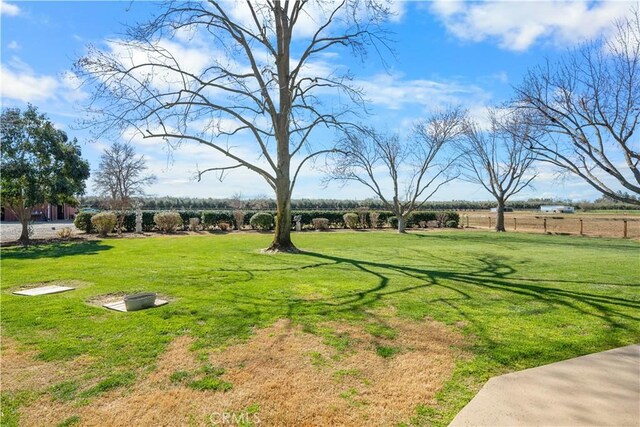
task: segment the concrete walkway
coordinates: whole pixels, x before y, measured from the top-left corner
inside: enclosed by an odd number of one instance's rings
[[[501,376],[490,379],[468,405],[455,418],[449,426],[629,426],[640,427],[640,345],[632,345],[604,352],[593,354]]]
[[[71,228],[74,234],[79,233],[72,221],[50,221],[48,222],[36,222],[32,223],[33,230],[34,234],[30,238],[37,239],[46,239],[58,237],[57,232],[63,228],[67,227]],[[20,223],[16,222],[0,222],[0,242],[6,242],[13,241],[18,239],[21,233],[22,227]]]

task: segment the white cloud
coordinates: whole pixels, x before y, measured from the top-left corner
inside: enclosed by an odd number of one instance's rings
[[[406,1],[400,0],[394,0],[390,2],[389,7],[391,15],[390,20],[391,22],[398,23],[402,21],[404,17],[406,10]]]
[[[366,97],[373,103],[395,110],[414,105],[420,105],[430,108],[438,108],[460,104],[467,106],[482,104],[489,100],[490,95],[478,86],[452,82],[444,82],[424,79],[406,80],[400,75],[378,74],[369,79],[356,81],[356,85],[364,90]]]
[[[76,103],[87,98],[88,94],[82,90],[80,82],[76,75],[69,71],[64,72],[60,76],[42,75],[37,75],[30,66],[22,61],[17,57],[13,57],[5,64],[0,64],[0,94],[2,98],[25,102],[39,102],[47,100],[51,100],[69,103]]]
[[[497,40],[499,46],[505,50],[524,51],[540,40],[546,40],[558,45],[570,45],[608,32],[612,28],[614,20],[625,16],[633,5],[638,5],[638,2],[618,1],[592,2],[567,0],[557,1],[553,0],[529,2],[511,1],[464,2],[443,0],[438,0],[431,3],[430,11],[439,18],[450,32],[460,39],[477,42],[487,40]]]
[[[14,71],[4,65],[0,65],[0,80],[2,84],[0,91],[2,97],[25,102],[35,102],[49,99],[54,97],[59,85],[58,79],[48,75],[37,76],[31,72],[27,73],[23,71]]]
[[[89,95],[82,87],[82,81],[72,71],[64,71],[59,79],[61,90],[58,94],[64,101],[71,103],[75,103],[83,101],[87,99]]]
[[[13,50],[17,50],[21,48],[20,44],[17,41],[13,40],[7,44],[7,49]]]
[[[336,0],[324,0],[320,2],[308,2],[299,15],[293,31],[293,37],[297,39],[311,38],[321,26],[325,24],[340,2]],[[366,7],[366,2],[361,2],[356,10],[343,6],[333,17],[332,23],[324,31],[325,35],[352,24],[354,19],[364,21],[368,19],[367,15],[371,13]],[[245,2],[234,2],[227,12],[235,20],[239,22],[244,26],[253,30],[257,30],[251,11]],[[400,22],[404,15],[406,7],[405,1],[399,0],[391,0],[388,4],[389,11],[392,15],[388,18],[393,22]],[[260,11],[260,2],[255,8],[258,18],[262,22],[271,18],[268,10]]]
[[[140,147],[139,153],[145,155],[149,172],[157,175],[158,181],[147,189],[147,193],[162,196],[166,195],[198,197],[211,197],[218,198],[227,197],[239,192],[251,196],[262,194],[274,195],[272,191],[264,179],[245,168],[234,169],[225,174],[223,180],[219,181],[219,173],[211,172],[204,175],[199,183],[195,178],[198,169],[234,165],[233,161],[226,160],[216,153],[212,148],[196,144],[186,143],[172,153],[171,157],[161,150],[148,146]],[[251,154],[242,150],[237,153],[245,157]],[[161,144],[157,140],[155,144]]]
[[[108,50],[124,69],[137,68],[128,74],[132,79],[129,83],[134,87],[141,81],[149,81],[153,88],[163,92],[181,89],[194,83],[192,78],[184,76],[183,72],[206,78],[205,69],[217,65],[222,66],[230,70],[241,73],[247,71],[224,52],[215,50],[203,39],[195,37],[188,42],[180,39],[170,40],[163,39],[152,47],[140,44],[128,43],[121,40],[114,40],[106,42]],[[209,89],[206,93],[210,98],[222,91],[218,89]],[[107,76],[100,77],[106,82]]]
[[[20,8],[17,6],[13,4],[6,3],[5,1],[0,1],[0,15],[11,16],[16,16],[21,13],[20,12]]]

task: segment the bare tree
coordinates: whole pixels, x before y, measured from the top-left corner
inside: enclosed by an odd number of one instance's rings
[[[385,35],[381,25],[388,15],[388,8],[376,0],[300,1],[270,1],[170,3],[157,18],[130,31],[128,39],[111,42],[115,50],[103,51],[93,48],[77,62],[79,74],[96,87],[91,109],[97,116],[102,128],[133,128],[144,137],[164,139],[173,149],[185,142],[194,142],[207,146],[231,163],[200,170],[197,177],[209,172],[221,173],[243,167],[263,177],[276,194],[278,212],[274,238],[268,250],[295,252],[296,248],[291,241],[291,196],[298,175],[305,162],[330,148],[312,150],[308,141],[318,127],[341,128],[349,121],[355,105],[362,101],[361,93],[351,85],[351,76],[333,67],[322,67],[326,56],[348,49],[361,58],[372,45],[377,51],[385,46]],[[204,40],[208,63],[197,67],[173,52],[173,42],[189,36],[195,45]],[[253,140],[253,147],[243,152],[230,144],[237,137]],[[321,97],[342,96],[328,108],[322,104]],[[303,34],[292,43],[296,34]]]
[[[134,197],[144,196],[144,187],[156,182],[156,177],[145,173],[148,169],[144,155],[136,156],[134,147],[128,143],[115,142],[103,152],[94,180],[94,190],[107,199],[106,203],[108,208],[114,210],[118,217],[118,233],[121,233],[126,211],[133,207]]]
[[[355,181],[369,188],[398,218],[398,232],[403,233],[406,227],[406,221],[409,215],[425,203],[443,185],[458,177],[455,165],[457,157],[449,155],[447,148],[462,132],[465,113],[458,108],[447,111],[433,113],[430,117],[415,124],[411,138],[402,141],[397,134],[383,135],[370,128],[364,128],[354,131],[345,132],[329,161],[327,180],[336,180],[344,182]]]
[[[154,183],[157,176],[145,174],[148,169],[144,155],[136,156],[135,149],[131,144],[116,142],[106,149],[101,156],[98,169],[95,174],[94,183],[94,189],[102,195],[115,199],[121,199],[128,200],[133,197],[145,195],[144,187]]]
[[[541,130],[529,138],[529,147],[539,158],[581,178],[597,190],[614,199],[634,204],[640,204],[639,198],[626,196],[617,190],[623,188],[636,195],[640,194],[640,139],[636,132],[640,115],[640,12],[636,8],[627,19],[617,23],[615,36],[609,39],[590,42],[568,53],[558,62],[553,64],[549,62],[530,71],[520,86],[516,88],[514,108],[527,111],[531,125]]]
[[[536,175],[532,170],[532,165],[535,160],[535,154],[529,150],[526,143],[531,131],[518,115],[505,115],[501,116],[494,110],[489,110],[490,128],[484,131],[478,123],[470,120],[466,122],[464,136],[458,145],[461,154],[460,159],[460,164],[464,171],[462,177],[468,181],[480,184],[493,195],[497,203],[497,218],[495,230],[499,232],[505,232],[504,217],[505,205],[510,197],[518,193],[531,184]]]

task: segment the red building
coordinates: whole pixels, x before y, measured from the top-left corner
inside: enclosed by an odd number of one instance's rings
[[[76,207],[66,204],[53,205],[48,203],[34,207],[32,211],[32,221],[52,221],[73,220],[78,211]],[[0,220],[3,221],[19,221],[18,220],[11,210],[2,207]]]

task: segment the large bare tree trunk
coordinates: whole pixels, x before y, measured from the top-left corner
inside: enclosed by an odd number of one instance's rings
[[[297,253],[298,249],[294,245],[291,240],[291,211],[290,184],[288,179],[282,179],[277,181],[276,188],[277,214],[276,218],[274,238],[271,245],[265,250],[269,252],[282,252]]]
[[[406,223],[405,219],[403,215],[397,215],[398,223],[398,233],[405,233],[406,231]]]
[[[498,198],[497,200],[498,204],[497,209],[497,216],[495,230],[498,232],[504,232],[506,231],[505,226],[504,214],[505,206],[505,201],[502,199]]]
[[[277,151],[277,177],[275,181],[277,206],[277,213],[274,238],[267,252],[287,252],[294,253],[299,252],[291,240],[291,188],[290,165],[291,161],[290,144],[290,115],[292,104],[289,80],[290,68],[290,55],[291,29],[286,12],[278,2],[274,10],[276,30],[278,41],[277,45],[278,53],[276,64],[278,72],[279,90],[279,110],[275,117],[276,127]]]

